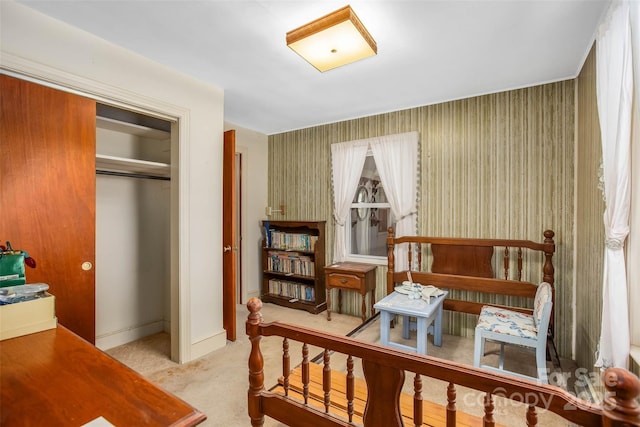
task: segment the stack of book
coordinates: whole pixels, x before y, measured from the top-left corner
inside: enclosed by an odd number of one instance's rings
[[[296,250],[310,252],[314,251],[315,244],[318,240],[318,236],[303,234],[288,233],[275,230],[270,230],[269,232],[270,240],[269,238],[270,246],[275,249]]]
[[[299,253],[291,252],[283,252],[271,251],[268,253],[267,266],[269,271],[279,272],[288,274],[308,276],[315,276],[315,271],[314,263],[310,258]]]
[[[312,302],[315,301],[315,291],[314,286],[295,282],[285,281],[274,279],[269,279],[269,293],[273,295],[277,295],[282,297]]]

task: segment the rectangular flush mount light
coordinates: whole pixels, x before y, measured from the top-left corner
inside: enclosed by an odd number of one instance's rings
[[[317,69],[322,72],[378,54],[376,43],[353,11],[349,5],[342,8],[287,33],[286,37],[287,45]]]

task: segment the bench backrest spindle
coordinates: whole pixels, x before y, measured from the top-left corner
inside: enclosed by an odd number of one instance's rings
[[[509,269],[510,259],[509,252],[509,248],[507,245],[504,249],[504,280],[509,280]]]
[[[518,256],[517,260],[518,270],[517,280],[522,282],[522,278],[523,258],[523,251],[521,247],[519,247],[518,250]]]

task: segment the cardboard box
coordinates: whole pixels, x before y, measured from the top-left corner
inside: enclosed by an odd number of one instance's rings
[[[0,305],[0,340],[3,340],[54,328],[57,326],[57,319],[55,315],[55,297],[47,293],[45,297],[17,303],[4,305]]]

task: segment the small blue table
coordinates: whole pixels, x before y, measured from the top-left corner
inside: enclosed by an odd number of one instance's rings
[[[373,305],[380,313],[380,338],[381,344],[427,355],[427,334],[431,333],[434,338],[434,345],[441,346],[442,342],[442,322],[443,302],[449,292],[443,290],[443,294],[437,297],[431,297],[429,302],[422,299],[411,299],[406,295],[395,291]],[[417,343],[416,347],[390,341],[390,326],[394,315],[400,315],[404,318],[402,322],[403,338],[408,339],[410,335],[410,330],[417,330]],[[415,317],[416,321],[410,319]]]

